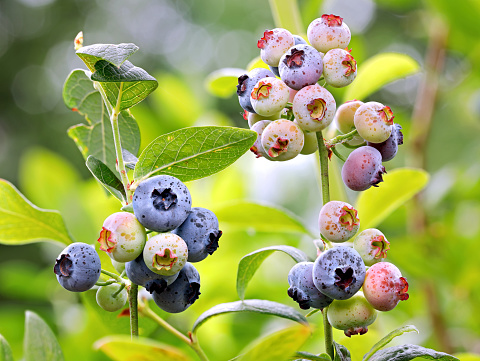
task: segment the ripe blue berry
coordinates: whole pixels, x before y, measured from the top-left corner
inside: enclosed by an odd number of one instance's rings
[[[101,267],[100,259],[94,247],[85,243],[78,242],[70,245],[62,251],[56,260],[54,267],[54,272],[56,275],[58,281],[63,288],[73,292],[82,292],[88,290],[93,287],[100,277]]]
[[[354,123],[359,135],[368,142],[379,143],[386,141],[391,135],[394,116],[392,111],[389,107],[377,102],[367,102],[360,106],[355,113],[354,118]]]
[[[163,310],[170,313],[177,313],[185,311],[189,307],[197,300],[200,294],[199,290],[200,288],[200,276],[198,272],[192,264],[186,263],[182,270],[180,272],[177,280],[168,286],[161,292],[152,292],[153,299],[157,305],[159,307]]]
[[[237,93],[240,105],[243,109],[251,113],[255,113],[250,100],[250,96],[254,86],[261,79],[268,77],[275,77],[275,74],[268,70],[263,68],[256,68],[245,74],[238,77]]]
[[[398,150],[398,145],[403,145],[403,134],[401,131],[402,127],[398,124],[393,124],[391,134],[389,138],[385,141],[381,143],[377,143],[367,142],[367,145],[371,146],[377,149],[381,153],[382,157],[382,161],[385,162],[390,160],[394,158]]]
[[[135,190],[133,197],[132,203],[135,216],[144,227],[157,232],[168,232],[178,227],[187,217],[191,208],[191,197],[188,188],[178,179],[172,176],[166,175],[158,175],[141,182]]]
[[[346,186],[355,191],[364,191],[372,186],[377,187],[379,183],[383,181],[382,174],[385,173],[385,169],[382,165],[382,158],[380,152],[375,148],[368,146],[363,146],[356,149],[350,153],[342,168],[342,180]]]
[[[339,201],[330,201],[323,206],[319,214],[319,223],[320,233],[328,240],[334,242],[345,242],[354,236],[360,227],[360,221],[357,215],[357,210],[348,203]]]
[[[353,244],[354,248],[360,255],[364,261],[367,266],[371,266],[376,263],[382,261],[386,258],[390,243],[387,240],[382,232],[377,229],[371,228],[373,229],[367,229],[361,232],[354,240]]]
[[[359,254],[352,248],[345,246],[338,246],[321,253],[314,263],[313,270],[313,281],[318,290],[327,296],[334,299],[344,300],[353,296],[362,286],[365,276],[366,269],[363,261]]]
[[[114,312],[122,309],[125,305],[128,297],[126,289],[124,288],[118,294],[114,296],[121,286],[118,284],[110,284],[112,285],[103,286],[98,289],[96,295],[96,300],[98,305],[103,309],[109,312]]]
[[[329,91],[317,84],[307,86],[298,91],[295,96],[293,102],[293,111],[296,120],[301,128],[306,131],[317,132],[326,128],[332,121],[334,117],[336,108],[335,99]]]
[[[324,14],[321,17],[314,20],[309,24],[307,31],[307,36],[310,44],[320,52],[325,53],[334,48],[343,48],[347,47],[351,39],[351,35],[349,27],[343,22],[343,18],[333,15]]]
[[[306,86],[316,84],[322,75],[323,67],[323,55],[310,45],[304,44],[292,46],[282,57],[279,63],[279,71],[281,79],[292,89],[299,90]]]
[[[155,273],[166,276],[171,276],[180,271],[186,263],[188,256],[188,249],[186,244],[182,238],[175,234],[169,233],[162,233],[150,238],[146,243],[143,253],[144,262],[149,269]]]
[[[302,262],[295,265],[290,271],[288,275],[288,281],[289,285],[288,294],[292,299],[298,303],[301,309],[306,309],[313,308],[322,309],[329,305],[333,300],[322,293],[314,286],[312,275],[314,262]]]
[[[277,67],[280,59],[283,54],[291,47],[295,45],[295,41],[293,36],[288,30],[281,28],[276,28],[272,30],[266,30],[263,37],[257,41],[257,46],[261,51],[261,59],[267,64],[273,67]]]
[[[327,84],[337,88],[346,86],[353,82],[357,74],[357,66],[356,61],[348,51],[341,49],[332,49],[326,53],[323,59],[323,72],[324,78]]]
[[[195,207],[191,211],[188,217],[178,228],[172,231],[172,233],[176,234],[184,240],[188,248],[188,262],[198,262],[213,254],[218,247],[218,242],[223,232],[219,230],[218,220],[213,212],[205,208]]]
[[[283,161],[291,159],[297,156],[302,150],[304,143],[304,136],[303,132],[298,125],[293,122],[286,119],[280,119],[275,121],[274,121],[267,125],[262,134],[262,145],[269,157],[275,160]]]
[[[268,77],[260,80],[256,83],[250,95],[250,101],[256,113],[265,116],[271,116],[283,110],[289,99],[290,94],[289,89],[283,81],[276,78]]]

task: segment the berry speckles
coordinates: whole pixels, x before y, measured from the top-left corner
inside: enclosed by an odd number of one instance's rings
[[[313,85],[307,86],[297,92],[293,101],[293,111],[296,121],[303,130],[315,132],[325,129],[333,120],[335,114],[336,106],[335,100],[331,93],[317,84]]]
[[[250,98],[251,105],[256,113],[265,116],[270,116],[279,113],[287,104],[290,94],[289,89],[282,80],[275,78],[271,78],[269,77],[258,81],[253,87]]]
[[[382,156],[378,150],[369,146],[364,146],[354,150],[348,157],[342,168],[342,179],[346,186],[355,191],[362,191],[374,186],[383,181],[382,173],[385,173],[385,169],[382,165]]]
[[[353,237],[358,230],[360,225],[360,220],[357,215],[357,210],[355,210],[353,206],[345,202],[337,201],[330,201],[323,206],[319,214],[319,226],[321,234],[327,239],[333,242],[343,242]]]
[[[357,70],[356,61],[348,51],[341,49],[332,49],[326,53],[323,59],[324,68],[323,69],[323,73],[326,83],[334,87],[344,87],[352,83],[357,74]]]
[[[304,44],[300,44],[289,49],[281,58],[279,64],[279,73],[281,78],[285,83],[288,86],[293,89],[298,90],[306,86],[315,84],[321,77],[323,69],[323,54],[318,52],[316,49],[311,46]]]
[[[295,40],[292,34],[288,30],[280,28],[276,28],[272,30],[265,30],[264,35],[257,43],[258,48],[261,49],[261,59],[267,64],[273,67],[277,67],[282,56],[289,48],[295,45]]]
[[[307,31],[307,36],[310,43],[317,50],[324,53],[332,49],[339,48],[343,48],[347,47],[350,41],[351,37],[350,29],[340,16],[324,14],[323,16],[314,20],[309,24]]]
[[[367,102],[358,108],[354,116],[354,123],[359,135],[368,142],[379,143],[386,141],[390,136],[392,131],[393,117],[393,113],[389,107],[377,102]]]
[[[298,125],[286,119],[279,119],[268,124],[263,131],[261,143],[263,148],[267,153],[269,157],[275,160],[282,160],[280,161],[291,159],[297,156],[302,150],[304,143],[304,135],[302,130],[298,126]]]

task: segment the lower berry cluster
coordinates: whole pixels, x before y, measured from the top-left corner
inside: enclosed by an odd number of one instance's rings
[[[192,263],[201,261],[216,251],[221,234],[217,218],[213,212],[205,208],[191,207],[191,197],[188,188],[176,177],[165,175],[158,175],[141,182],[136,188],[132,198],[133,214],[128,212],[118,212],[111,215],[104,221],[99,237],[100,249],[108,254],[114,267],[122,275],[115,280],[110,280],[99,286],[96,296],[98,305],[108,311],[117,311],[124,307],[127,300],[127,292],[122,276],[126,276],[133,283],[143,287],[151,294],[156,304],[166,312],[175,313],[184,311],[198,299],[200,292],[200,275]],[[72,292],[82,292],[90,289],[96,285],[102,272],[100,258],[93,246],[85,243],[73,243],[64,249],[56,260],[54,271],[61,286]]]

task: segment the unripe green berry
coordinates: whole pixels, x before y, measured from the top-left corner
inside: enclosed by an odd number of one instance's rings
[[[97,304],[103,309],[110,312],[114,312],[121,309],[125,306],[128,297],[126,289],[124,288],[117,294],[114,296],[115,293],[117,293],[121,286],[121,285],[115,283],[107,286],[102,286],[97,290],[96,297]]]

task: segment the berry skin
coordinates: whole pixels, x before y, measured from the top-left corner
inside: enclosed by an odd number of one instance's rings
[[[320,233],[328,240],[334,242],[343,242],[348,240],[354,236],[360,227],[360,221],[357,215],[357,210],[348,203],[339,201],[330,201],[323,206],[319,214],[319,223]]]
[[[359,292],[351,298],[347,300],[335,300],[329,307],[327,313],[328,320],[332,327],[340,330],[344,330],[345,335],[348,337],[358,334],[363,335],[368,331],[368,327],[376,320],[377,314],[376,310],[371,306],[365,298],[361,291]]]
[[[343,48],[347,47],[351,39],[351,33],[349,27],[343,22],[343,18],[333,15],[324,14],[321,17],[314,20],[309,24],[307,31],[307,38],[311,45],[320,52],[325,53],[332,49],[339,48]]]
[[[189,307],[197,300],[200,294],[199,290],[200,288],[200,276],[198,272],[192,264],[186,263],[184,267],[181,271],[176,281],[171,284],[161,293],[153,292],[153,299],[157,305],[159,307],[163,310],[170,313],[177,313],[185,311]]]
[[[283,81],[277,78],[267,77],[258,81],[253,88],[250,95],[250,100],[254,110],[258,114],[265,116],[271,116],[283,110],[289,99],[289,89]]]
[[[380,311],[389,311],[396,307],[399,302],[409,298],[408,291],[408,282],[401,274],[400,270],[394,265],[388,262],[380,262],[375,264],[368,269],[363,287],[363,290],[365,297],[374,308]]]
[[[343,300],[350,298],[361,288],[365,278],[365,265],[359,254],[352,248],[345,246],[338,246],[321,253],[314,263],[313,272],[313,281],[318,290],[327,296],[334,299]]]
[[[135,216],[144,227],[157,232],[166,232],[175,229],[185,220],[189,213],[191,208],[191,197],[188,188],[178,179],[172,176],[166,175],[159,175],[147,179],[139,184],[134,193],[132,203]]]
[[[112,265],[116,271],[120,274],[125,270],[125,263],[123,262],[118,262],[113,259],[111,259]]]
[[[240,105],[243,109],[251,113],[255,113],[250,100],[250,95],[256,83],[260,80],[267,77],[271,77],[275,78],[275,74],[268,70],[263,68],[254,68],[249,72],[238,77],[237,93]]]
[[[254,131],[258,134],[257,139],[253,145],[250,149],[250,151],[254,153],[256,155],[256,159],[263,156],[267,159],[272,160],[272,158],[268,155],[267,151],[263,148],[262,141],[262,136],[263,132],[265,129],[272,121],[267,120],[263,120],[254,124],[250,129]]]
[[[398,150],[398,145],[403,145],[403,134],[401,131],[402,127],[398,124],[393,124],[391,134],[389,138],[385,141],[381,143],[377,143],[367,142],[367,145],[371,146],[377,149],[381,153],[382,157],[382,161],[385,162],[390,160],[394,158]]]
[[[86,291],[93,287],[100,277],[101,268],[101,264],[99,256],[95,250],[94,247],[85,243],[77,242],[70,245],[63,250],[57,258],[54,267],[54,271],[61,286],[67,290],[73,292],[81,292]]]
[[[354,239],[353,244],[354,249],[359,253],[365,263],[366,266],[371,266],[376,263],[384,260],[387,256],[387,252],[390,248],[390,242],[388,242],[383,233],[377,229],[367,229],[363,231]]]
[[[288,281],[289,285],[288,294],[292,299],[298,303],[301,309],[309,309],[310,307],[320,309],[327,307],[333,300],[322,293],[316,288],[313,282],[312,273],[314,262],[302,262],[295,265],[290,271],[288,275]]]
[[[171,276],[180,271],[186,263],[188,256],[188,249],[186,244],[182,238],[177,235],[170,233],[162,233],[150,238],[146,243],[143,253],[144,262],[149,269],[155,273],[166,276]]]
[[[184,240],[188,248],[188,262],[198,262],[213,254],[218,247],[218,241],[222,234],[219,228],[218,220],[215,214],[211,211],[205,208],[195,207],[191,211],[185,222],[176,229],[171,232],[176,234]]]
[[[304,136],[303,132],[298,125],[293,122],[286,119],[280,119],[269,123],[263,132],[261,143],[268,156],[274,160],[283,161],[291,159],[297,156],[303,148],[304,144]]]
[[[279,68],[278,66],[274,67],[269,65],[268,66],[271,72],[275,74],[275,76],[280,77]]]
[[[286,85],[293,89],[298,90],[306,86],[316,84],[322,75],[323,67],[323,54],[318,52],[316,49],[309,45],[305,44],[292,46],[281,58],[279,64],[279,71],[281,79],[285,82]]]
[[[117,295],[114,298],[113,294],[119,290],[120,286],[119,284],[110,284],[112,285],[103,286],[98,289],[96,295],[96,300],[98,305],[103,309],[110,312],[114,312],[122,309],[125,305],[128,297],[127,292],[125,288]]]
[[[293,35],[294,39],[294,45],[307,44],[307,43],[301,36],[297,35]]]
[[[271,116],[264,116],[254,113],[248,113],[247,117],[249,128],[252,129],[253,125],[263,120],[276,120],[281,118],[281,113],[279,112],[277,113],[276,113]]]
[[[342,168],[342,180],[346,186],[355,191],[364,191],[372,186],[377,187],[379,183],[383,181],[382,174],[385,173],[385,169],[382,165],[382,156],[378,150],[369,146],[363,146],[356,149],[350,153]]]
[[[359,107],[355,113],[354,118],[354,123],[359,135],[368,142],[379,143],[386,141],[391,135],[394,116],[393,113],[389,107],[377,102],[367,102]]]
[[[364,103],[358,100],[351,100],[353,101],[348,101],[337,108],[334,119],[335,127],[343,134],[345,134],[355,130],[354,119],[354,115],[357,109]],[[353,146],[358,145],[364,142],[364,139],[357,135],[356,135],[346,143]]]
[[[134,259],[142,253],[146,239],[146,234],[144,228],[133,214],[128,212],[118,212],[111,215],[104,221],[98,242],[100,242],[100,249],[105,252],[114,260],[118,262],[128,262]]]
[[[293,100],[293,111],[296,120],[301,128],[306,131],[317,132],[326,128],[332,121],[334,117],[336,108],[335,100],[331,93],[324,88],[317,84],[313,85],[307,86],[298,91]]]
[[[300,154],[305,155],[312,154],[317,151],[318,147],[317,137],[315,132],[310,132],[304,131],[304,145]],[[296,120],[293,122],[297,123]]]
[[[291,47],[295,45],[295,40],[292,34],[288,30],[281,28],[276,28],[272,30],[266,30],[262,38],[258,40],[257,45],[258,48],[261,49],[260,57],[266,64],[273,67],[277,67],[279,63],[281,56]]]
[[[132,261],[125,263],[125,269],[127,277],[135,284],[142,286],[150,293],[154,291],[161,292],[170,284],[175,281],[178,276],[178,272],[170,276],[163,276],[156,273],[150,270],[146,265],[143,258],[143,254]]]
[[[344,87],[352,83],[357,74],[357,65],[356,61],[348,51],[341,49],[332,49],[326,53],[323,59],[323,65],[324,63],[323,72],[324,78],[327,84],[337,88]]]

